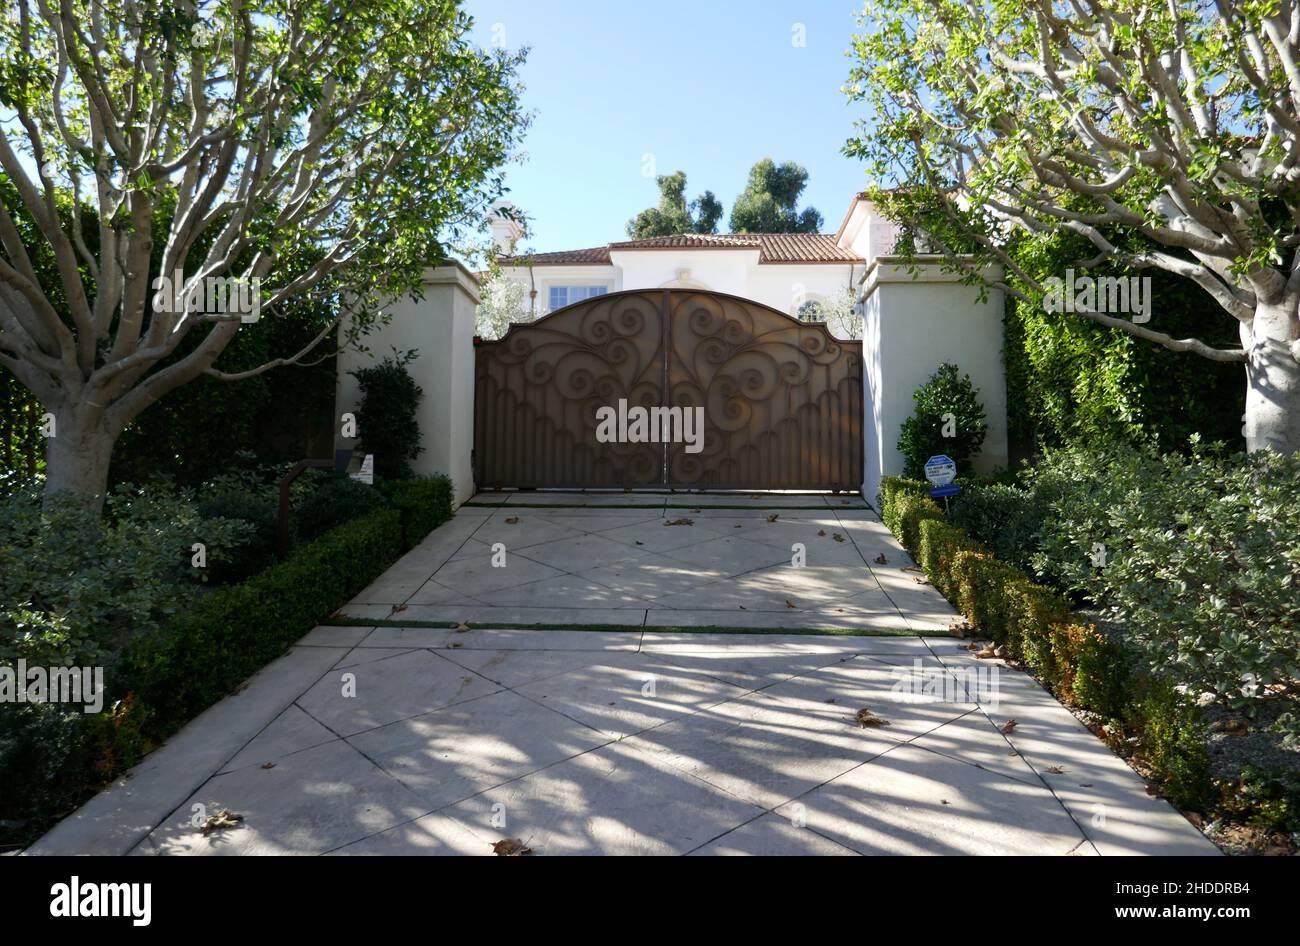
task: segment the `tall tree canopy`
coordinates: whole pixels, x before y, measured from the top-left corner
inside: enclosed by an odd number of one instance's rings
[[[785,162],[778,167],[770,158],[763,158],[751,168],[745,189],[736,199],[729,218],[731,232],[768,233],[792,232],[819,233],[823,222],[821,214],[814,208],[808,207],[801,212],[795,210],[798,200],[806,186],[809,172],[795,162]]]
[[[1300,450],[1300,47],[1300,7],[1292,0],[1244,3],[1204,0],[1071,0],[1065,4],[1048,0],[867,0],[852,51],[856,61],[846,92],[872,109],[847,153],[867,158],[877,179],[911,186],[874,195],[886,210],[916,230],[972,280],[991,282],[1031,304],[1041,304],[1052,288],[1020,269],[1007,251],[1009,231],[1017,228],[1033,241],[1067,230],[1087,238],[1093,255],[1074,265],[1094,269],[1112,265],[1162,269],[1191,281],[1216,301],[1240,340],[1240,349],[1161,332],[1159,299],[1154,300],[1149,324],[1094,304],[1074,306],[1077,315],[1177,351],[1245,365],[1247,385],[1245,431],[1248,449]],[[1000,263],[1011,278],[993,278],[987,263]]]
[[[447,247],[480,222],[502,186],[500,171],[525,126],[516,72],[524,54],[481,50],[467,40],[471,19],[451,0],[15,0],[0,21],[0,168],[8,182],[0,208],[0,361],[43,402],[56,421],[47,449],[47,494],[62,490],[102,496],[113,443],[134,417],[165,394],[203,374],[233,380],[303,360],[335,328],[333,320],[304,348],[236,373],[223,372],[217,362],[242,322],[193,311],[186,303],[223,276],[255,291],[263,319],[305,296],[328,297],[358,332],[373,320],[376,301],[412,290],[425,266],[447,258]],[[184,274],[178,293],[159,292],[155,277]],[[38,260],[52,255],[58,279],[42,278]]]
[[[627,224],[627,236],[635,239],[691,233],[715,233],[724,209],[712,192],[707,190],[698,198],[688,204],[685,198],[686,176],[681,170],[657,177],[656,182],[660,190],[660,200],[657,206],[643,211]]]

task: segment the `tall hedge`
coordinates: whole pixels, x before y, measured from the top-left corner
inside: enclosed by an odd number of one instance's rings
[[[1245,381],[1242,365],[1213,362],[1190,353],[1178,353],[1069,313],[1050,313],[1008,296],[1005,315],[1004,356],[1006,369],[1009,436],[1018,447],[1087,445],[1102,440],[1151,438],[1164,450],[1185,450],[1190,434],[1199,432],[1203,439],[1240,447]],[[1233,325],[1211,298],[1192,283],[1168,273],[1108,266],[1104,275],[1151,276],[1152,309],[1150,327],[1177,337],[1193,336],[1220,347],[1239,346]],[[1085,274],[1074,262],[1095,256],[1095,248],[1080,236],[1062,233],[1046,246],[1015,246],[1015,261],[1035,278],[1063,277],[1072,265],[1079,276]],[[1133,238],[1111,233],[1116,240],[1133,242]]]

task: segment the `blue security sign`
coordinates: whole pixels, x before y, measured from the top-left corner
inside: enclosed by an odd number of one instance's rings
[[[924,473],[928,481],[937,485],[946,485],[952,482],[956,477],[956,462],[946,455],[937,455],[929,458],[924,465]]]
[[[944,497],[956,495],[962,490],[959,484],[952,484],[947,484],[934,486],[929,491],[929,495],[933,498]]]

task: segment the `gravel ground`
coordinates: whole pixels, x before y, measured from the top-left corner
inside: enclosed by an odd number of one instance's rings
[[[1300,705],[1295,701],[1272,700],[1259,702],[1254,719],[1216,705],[1204,706],[1201,717],[1209,729],[1208,745],[1214,777],[1233,781],[1239,776],[1242,765],[1248,762],[1265,768],[1284,768],[1300,771],[1300,746],[1285,747],[1282,733],[1270,731],[1271,724],[1288,709],[1295,714],[1300,714]],[[1097,610],[1082,610],[1078,612],[1107,636],[1122,637],[1123,628],[1115,623],[1103,620]]]

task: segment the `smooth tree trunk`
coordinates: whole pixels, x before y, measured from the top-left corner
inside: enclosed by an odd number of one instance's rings
[[[47,439],[44,499],[47,503],[55,494],[74,494],[82,497],[97,510],[102,508],[107,489],[109,469],[113,448],[120,431],[113,431],[105,421],[102,411],[78,409],[55,410],[53,434]]]
[[[1300,300],[1293,297],[1275,304],[1258,306],[1251,322],[1242,324],[1240,331],[1243,347],[1247,352],[1247,388],[1243,431],[1248,452],[1267,449],[1286,454],[1300,451],[1300,322],[1297,318]]]

